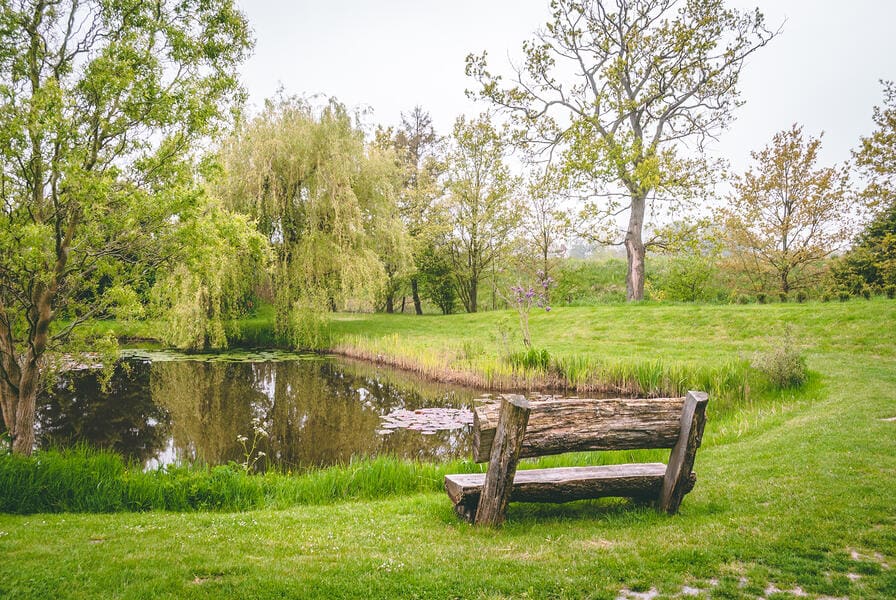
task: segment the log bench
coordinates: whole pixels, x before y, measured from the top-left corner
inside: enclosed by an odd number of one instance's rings
[[[691,391],[683,398],[628,399],[546,399],[529,401],[519,395],[502,395],[500,403],[493,402],[476,407],[474,412],[473,457],[476,462],[490,462],[487,473],[446,475],[445,487],[459,517],[479,525],[498,525],[504,522],[507,502],[564,502],[605,497],[627,497],[654,503],[659,511],[676,514],[684,495],[692,489],[697,478],[691,469],[704,431],[707,393]],[[648,463],[521,470],[516,469],[519,458],[583,451],[648,449],[672,448],[668,463]]]

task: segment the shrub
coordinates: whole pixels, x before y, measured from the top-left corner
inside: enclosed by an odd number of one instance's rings
[[[766,304],[768,299],[766,294],[761,292],[757,294],[757,301],[761,304]]]
[[[861,291],[861,295],[867,300],[870,300],[872,295],[871,293],[871,289],[868,287],[863,287]]]
[[[779,299],[781,303],[787,303],[788,301],[788,294],[784,292],[780,292],[782,293],[779,293]]]
[[[797,294],[796,299],[798,303],[805,303],[808,299],[808,294],[804,290],[800,290]]]
[[[753,368],[763,374],[774,388],[781,389],[800,387],[808,380],[808,373],[806,360],[794,338],[789,326],[781,338],[774,340],[772,348],[768,351],[757,353],[752,362]]]
[[[833,299],[833,295],[829,292],[825,292],[821,297],[821,301],[826,303],[831,301]]]
[[[844,302],[848,301],[850,299],[850,295],[849,291],[841,290],[838,294],[839,301]]]
[[[750,303],[751,300],[750,297],[745,294],[740,294],[735,299],[736,303],[742,305]]]
[[[896,298],[896,285],[888,285],[885,289],[885,294],[888,299],[892,299]]]

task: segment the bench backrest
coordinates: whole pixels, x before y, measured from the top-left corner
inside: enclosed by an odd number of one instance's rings
[[[521,458],[580,451],[601,450],[621,450],[659,448],[673,448],[679,440],[685,397],[673,398],[631,399],[549,399],[528,401],[531,409],[520,453]],[[487,403],[474,408],[473,455],[476,462],[488,462],[498,422],[501,403]]]

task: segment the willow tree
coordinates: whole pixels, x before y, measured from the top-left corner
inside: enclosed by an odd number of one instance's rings
[[[236,70],[251,45],[246,21],[229,0],[120,0],[22,0],[0,2],[0,259],[0,404],[14,451],[27,454],[33,449],[35,402],[41,372],[45,372],[48,354],[67,342],[79,323],[106,313],[118,302],[133,303],[153,266],[166,258],[160,243],[179,223],[177,215],[194,201],[190,154],[196,143],[216,129],[239,94]]]
[[[203,195],[194,207],[180,215],[182,221],[167,244],[174,246],[166,268],[157,270],[151,294],[154,308],[161,309],[160,339],[181,349],[197,350],[226,348],[239,334],[239,318],[251,311],[258,287],[265,283],[270,255],[267,241],[246,216],[228,211],[215,199]]]
[[[534,39],[523,44],[523,61],[515,69],[510,85],[489,71],[485,54],[467,58],[467,73],[482,83],[480,95],[513,115],[524,139],[562,162],[565,172],[578,178],[583,187],[601,192],[585,195],[585,213],[609,219],[615,228],[615,219],[626,214],[629,222],[620,237],[606,239],[599,225],[584,233],[597,242],[624,243],[628,256],[627,299],[643,299],[645,248],[643,230],[650,203],[658,198],[681,199],[697,193],[708,171],[702,159],[703,142],[728,124],[739,101],[737,85],[745,59],[775,35],[765,28],[762,14],[726,9],[722,0],[552,0],[550,20]],[[694,156],[685,156],[685,143],[693,144]]]
[[[322,314],[343,304],[372,305],[385,282],[384,256],[407,255],[405,230],[397,214],[396,191],[401,179],[393,156],[365,143],[364,133],[343,105],[333,101],[318,110],[301,99],[291,97],[268,100],[262,113],[240,126],[220,150],[220,161],[225,175],[215,191],[232,208],[249,213],[271,244],[275,253],[273,279],[278,330],[298,345],[312,347],[325,344]]]

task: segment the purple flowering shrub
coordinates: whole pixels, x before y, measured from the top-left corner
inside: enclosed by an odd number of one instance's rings
[[[522,338],[526,348],[532,348],[529,321],[530,310],[534,307],[539,307],[549,313],[551,309],[549,303],[549,291],[554,282],[553,278],[543,271],[538,271],[537,276],[537,282],[535,286],[524,286],[520,284],[511,286],[508,301],[517,310]]]

